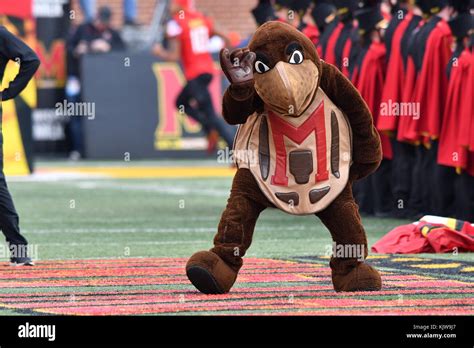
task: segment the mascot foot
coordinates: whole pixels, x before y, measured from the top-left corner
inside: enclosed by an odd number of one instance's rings
[[[381,289],[382,285],[381,277],[378,271],[368,264],[360,262],[347,262],[350,260],[341,260],[333,259],[331,262],[332,278],[334,289],[338,292],[344,291],[348,292],[361,291],[377,291]]]
[[[237,277],[237,272],[231,268],[215,253],[208,251],[201,251],[194,254],[188,261],[186,267],[186,273],[188,278],[195,287],[201,292],[205,294],[223,294],[228,292],[234,283]]]

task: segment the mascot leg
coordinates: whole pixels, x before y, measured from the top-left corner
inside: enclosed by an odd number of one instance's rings
[[[337,253],[331,257],[330,265],[332,272],[332,280],[335,291],[373,291],[380,290],[382,285],[380,274],[372,267],[363,261],[367,256],[368,252],[367,247],[367,238],[358,212],[358,208],[353,198],[351,185],[349,183],[341,194],[324,210],[316,214],[329,230],[336,247],[332,249]],[[354,255],[354,252],[360,255]]]
[[[234,178],[230,196],[225,210],[222,215],[214,241],[214,247],[209,251],[201,251],[194,254],[188,261],[186,267],[186,274],[193,285],[200,291],[207,294],[220,294],[228,292],[236,280],[238,272],[242,265],[242,258],[251,244],[254,228],[259,214],[267,207],[272,206],[260,190],[251,172],[247,169],[239,169]]]

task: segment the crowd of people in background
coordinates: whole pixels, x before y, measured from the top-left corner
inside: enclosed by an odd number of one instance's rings
[[[137,0],[123,0],[123,7],[124,25],[130,25],[135,26],[138,24],[137,19]],[[85,22],[93,22],[96,18],[97,9],[96,0],[79,0],[80,7],[85,17]]]
[[[355,184],[354,192],[363,215],[416,219],[427,213],[474,221],[474,109],[472,100],[474,88],[473,36],[473,2],[468,0],[423,0],[359,1],[353,0],[317,1],[290,1],[276,0],[275,4],[265,0],[259,3],[260,13],[259,22],[270,20],[283,20],[296,26],[313,40],[322,59],[338,67],[358,89],[370,108],[381,137],[384,159],[378,171],[370,177]]]

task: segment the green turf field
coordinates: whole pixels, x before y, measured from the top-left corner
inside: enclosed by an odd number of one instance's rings
[[[229,193],[232,178],[166,179],[61,179],[56,181],[19,181],[12,179],[9,184],[20,218],[22,230],[32,244],[38,244],[38,259],[69,259],[129,257],[188,257],[195,251],[209,248]],[[296,217],[270,208],[262,214],[257,224],[253,243],[247,256],[262,257],[280,257],[300,255],[323,255],[331,241],[329,233],[315,216]],[[388,219],[363,218],[370,245],[394,227],[407,221]],[[179,165],[189,166],[189,170],[206,162],[178,161],[136,162],[126,166],[141,165]],[[37,167],[75,166],[69,163],[40,162]],[[472,253],[455,256],[463,260],[474,260]],[[110,166],[124,166],[123,162],[105,162]],[[99,165],[94,162],[86,162],[79,165]]]
[[[10,181],[9,185],[19,213],[22,230],[32,244],[38,244],[39,259],[62,259],[118,257],[187,257],[197,250],[209,248],[229,193],[232,178],[200,178],[193,179],[82,179],[51,181]],[[329,233],[315,216],[296,217],[270,208],[262,214],[257,224],[253,243],[247,256],[264,257],[279,257],[301,255],[323,255],[331,241]],[[363,218],[370,245],[394,227],[407,221],[388,219]],[[189,166],[192,172],[193,165],[201,165],[206,162],[174,161],[157,162],[137,162],[128,165],[167,165],[171,163]],[[462,254],[455,257],[465,260],[474,260],[473,254]],[[58,166],[66,163],[48,163],[40,162],[39,167]],[[90,162],[85,165],[104,165],[104,162]],[[106,162],[105,165],[122,165],[122,163]]]
[[[40,259],[55,259],[136,256],[189,256],[196,250],[209,248],[227,198],[231,180],[223,178],[203,179],[158,180],[154,179],[132,180],[83,180],[71,182],[15,183],[10,184],[20,215],[23,231],[31,243],[38,244]],[[331,243],[330,235],[315,216],[295,217],[270,208],[262,214],[258,222],[249,256],[265,257],[324,254],[326,245]],[[392,220],[366,219],[365,223],[370,242],[374,242],[389,229],[397,225],[399,221]]]
[[[188,257],[196,251],[210,248],[222,210],[225,206],[232,178],[219,178],[177,179],[110,179],[92,178],[49,180],[13,179],[8,182],[19,213],[22,230],[32,245],[37,245],[39,260],[66,259],[164,257]],[[257,224],[252,245],[246,256],[260,258],[279,258],[320,255],[325,255],[332,242],[329,233],[315,216],[295,217],[276,210],[267,210],[261,216]],[[394,227],[407,221],[388,219],[364,218],[370,246]],[[473,254],[436,255],[436,258],[448,258],[467,261],[474,260]],[[67,163],[41,162],[38,167],[71,166]],[[138,162],[125,165],[168,165],[172,162]],[[200,162],[180,161],[171,164],[189,166],[190,171]],[[114,162],[87,162],[80,165],[122,165]],[[0,314],[11,314],[10,310],[3,310]],[[421,257],[435,257],[427,254]]]

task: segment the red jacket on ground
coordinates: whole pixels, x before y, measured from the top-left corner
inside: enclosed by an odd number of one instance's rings
[[[470,252],[474,251],[474,226],[468,222],[452,219],[428,216],[415,223],[404,225],[397,227],[391,231],[374,244],[371,249],[374,253],[406,254],[427,253],[466,252]],[[429,222],[431,221],[440,221],[438,222]]]

